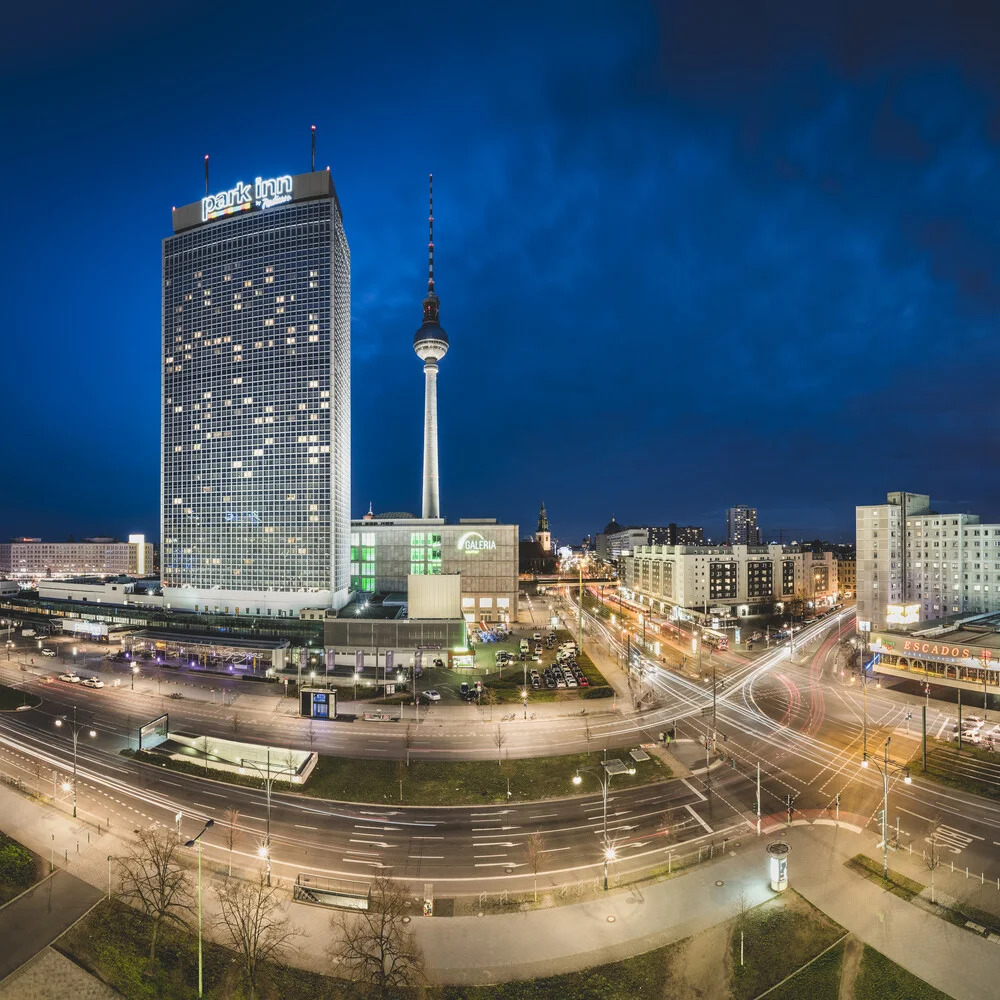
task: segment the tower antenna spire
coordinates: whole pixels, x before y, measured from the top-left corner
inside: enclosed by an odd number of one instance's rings
[[[429,220],[428,265],[428,294],[434,294],[434,266],[433,215],[433,174],[429,174]]]
[[[205,196],[207,197],[209,194],[209,156],[207,153],[204,158],[205,174]]]
[[[311,125],[311,140],[312,144],[311,163],[311,171],[315,173],[315,163],[316,141],[316,125]]]
[[[424,363],[425,385],[424,442],[422,513],[423,518],[438,518],[440,514],[437,417],[437,385],[438,363],[448,351],[449,343],[447,335],[439,323],[439,299],[434,289],[433,192],[433,175],[429,174],[428,259],[428,278],[427,293],[423,301],[423,323],[414,336],[414,351]]]

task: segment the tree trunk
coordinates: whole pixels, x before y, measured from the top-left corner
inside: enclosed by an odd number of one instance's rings
[[[159,919],[154,920],[149,956],[149,964],[151,967],[155,959],[155,951],[159,927]]]

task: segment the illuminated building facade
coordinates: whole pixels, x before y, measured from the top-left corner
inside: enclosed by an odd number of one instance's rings
[[[342,607],[349,597],[350,495],[350,255],[340,205],[328,170],[245,183],[173,211],[173,234],[163,242],[163,322],[161,563],[165,597],[171,607],[243,615],[296,615],[302,607]]]
[[[518,612],[518,525],[498,524],[495,519],[462,519],[456,524],[448,524],[442,519],[417,518],[389,514],[368,517],[352,522],[351,561],[352,590],[370,593],[406,593],[409,575],[461,574],[461,613],[466,621],[516,622]]]
[[[931,510],[929,495],[897,492],[888,494],[886,504],[856,507],[857,557],[857,614],[859,627],[876,630],[887,626],[906,625],[968,613],[988,613],[1000,611],[1000,524],[982,524],[979,515],[964,513],[941,513]],[[902,533],[905,500],[905,541]]]

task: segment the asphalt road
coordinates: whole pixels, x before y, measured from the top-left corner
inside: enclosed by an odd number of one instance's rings
[[[892,759],[919,765],[919,742],[914,738],[922,699],[899,691],[853,688],[836,666],[836,637],[852,628],[851,611],[816,623],[798,636],[794,663],[785,648],[771,649],[750,660],[730,654],[713,658],[717,677],[716,730],[726,760],[702,775],[650,788],[611,793],[608,822],[622,872],[662,863],[666,855],[753,832],[758,762],[764,827],[786,818],[833,816],[837,813],[871,829],[882,799],[882,779],[875,767],[860,768],[866,715],[868,751],[878,753],[889,736]],[[603,844],[600,796],[516,806],[431,809],[341,805],[275,795],[271,823],[273,864],[285,876],[301,871],[358,879],[382,867],[408,878],[470,891],[531,877],[525,839],[537,830],[544,838],[545,856],[540,877],[555,883],[593,877],[600,869]],[[0,757],[29,783],[47,784],[54,770],[58,797],[72,748],[52,720],[75,704],[91,715],[98,737],[80,744],[80,805],[95,821],[172,823],[179,809],[183,832],[196,833],[205,817],[223,818],[227,806],[241,811],[235,863],[253,860],[265,829],[264,793],[210,782],[172,772],[166,776],[115,756],[125,741],[124,730],[168,708],[173,726],[231,738],[234,710],[244,719],[240,735],[308,748],[308,722],[274,711],[279,701],[240,694],[236,705],[211,704],[211,693],[194,687],[180,701],[119,687],[93,691],[26,678],[47,699],[38,710],[0,718]],[[680,735],[694,741],[711,731],[711,677],[666,670],[648,661],[642,683],[657,706],[641,716],[610,714],[590,719],[591,739],[586,739],[582,718],[556,715],[506,724],[511,756],[540,755],[646,742],[676,718]],[[1000,809],[981,799],[919,779],[907,786],[898,775],[891,781],[889,820],[893,839],[898,816],[900,844],[920,848],[932,834],[955,866],[1000,874]],[[493,756],[492,729],[473,706],[422,710],[412,750],[418,756]],[[403,726],[336,722],[314,736],[313,749],[353,756],[403,757]],[[613,664],[616,638],[588,619],[592,655]],[[948,727],[948,707],[931,705],[930,727]],[[222,857],[229,853],[220,823],[207,842]]]

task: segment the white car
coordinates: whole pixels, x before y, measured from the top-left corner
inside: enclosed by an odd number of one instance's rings
[[[441,696],[439,692],[433,689],[430,689],[423,692],[423,697],[430,702],[437,702],[441,700]]]
[[[95,676],[91,676],[82,680],[81,684],[89,688],[99,689],[105,686],[104,682],[99,678]]]
[[[67,672],[59,676],[59,680],[70,683],[80,683],[81,679],[78,675]]]
[[[49,648],[43,648],[41,651],[42,655],[48,657],[56,657],[56,652]]]

